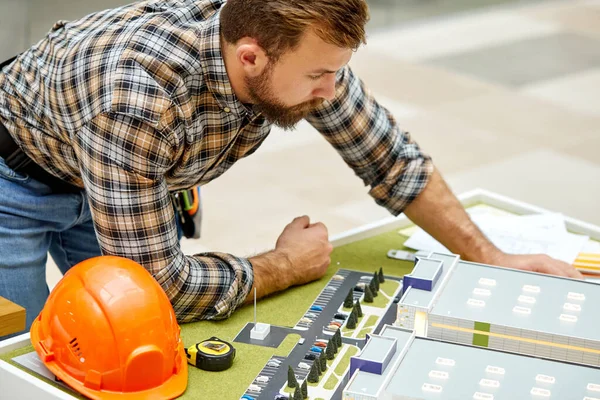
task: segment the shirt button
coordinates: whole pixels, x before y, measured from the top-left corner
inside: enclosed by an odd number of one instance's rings
[[[228,113],[232,110],[228,107],[225,107],[223,110],[227,113]]]

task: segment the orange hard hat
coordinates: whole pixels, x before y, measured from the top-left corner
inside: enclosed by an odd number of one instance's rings
[[[171,399],[183,394],[187,385],[187,362],[175,315],[168,298],[156,280],[140,265],[128,259],[112,256],[101,256],[84,261],[70,269],[52,291],[43,309],[31,326],[31,341],[36,351],[48,369],[72,388],[92,399]]]

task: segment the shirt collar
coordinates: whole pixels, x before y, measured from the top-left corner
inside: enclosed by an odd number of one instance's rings
[[[200,34],[201,56],[201,63],[207,88],[211,92],[223,111],[233,113],[238,116],[242,117],[253,112],[241,103],[234,92],[228,77],[223,56],[220,45],[220,9],[207,19],[206,23],[202,26]]]

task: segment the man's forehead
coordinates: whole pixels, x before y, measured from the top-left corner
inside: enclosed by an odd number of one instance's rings
[[[311,65],[311,72],[318,73],[334,73],[340,68],[349,62],[352,54],[353,50],[349,48],[342,48],[332,44],[328,43],[322,39],[310,28],[302,38],[297,48],[290,52],[291,58],[298,62],[303,62]]]

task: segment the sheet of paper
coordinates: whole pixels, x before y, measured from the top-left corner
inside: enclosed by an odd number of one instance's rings
[[[585,253],[598,254],[600,258],[600,242],[591,240],[585,244],[583,250],[582,248],[582,253]]]
[[[510,254],[546,254],[552,257],[572,264],[588,241],[588,236],[574,234],[567,232],[563,217],[559,214],[545,214],[521,216],[501,216],[482,213],[471,216],[473,220],[487,237],[499,248],[503,251]],[[419,250],[426,250],[448,252],[446,248],[421,229],[419,229],[405,242],[405,246]]]

